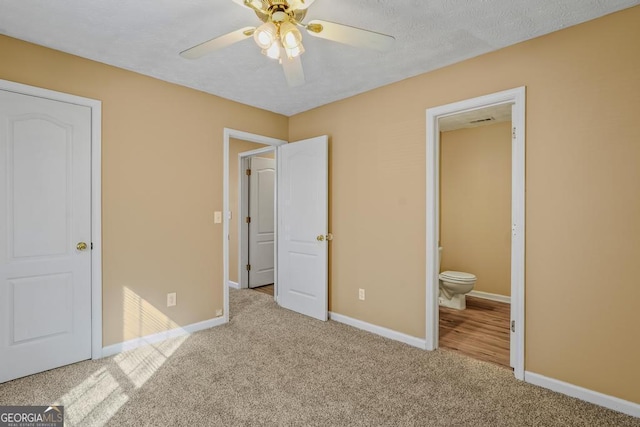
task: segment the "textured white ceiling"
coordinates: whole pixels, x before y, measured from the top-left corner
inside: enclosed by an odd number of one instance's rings
[[[288,88],[280,65],[262,55],[251,38],[197,60],[182,59],[177,53],[191,46],[245,26],[253,26],[261,23],[252,11],[227,0],[0,0],[0,33],[207,92],[229,99],[289,116],[304,111],[469,58],[639,4],[639,0],[317,0],[309,9],[305,21],[323,19],[392,35],[397,39],[391,52],[382,53],[360,49],[304,35],[303,42],[307,52],[301,55],[307,84],[296,88]]]

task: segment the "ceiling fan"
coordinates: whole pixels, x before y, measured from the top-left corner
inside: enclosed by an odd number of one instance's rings
[[[181,56],[188,59],[197,59],[209,53],[246,39],[252,36],[263,54],[278,61],[282,64],[287,82],[292,87],[302,85],[305,81],[300,56],[305,50],[302,44],[302,35],[298,27],[305,28],[309,35],[354,46],[383,51],[390,49],[395,39],[391,36],[358,28],[327,21],[313,20],[307,23],[303,23],[308,7],[316,0],[232,0],[232,1],[253,11],[263,23],[257,27],[245,27],[219,37],[212,39],[180,52]]]

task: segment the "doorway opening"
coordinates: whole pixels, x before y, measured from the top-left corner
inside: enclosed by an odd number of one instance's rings
[[[238,284],[238,288],[247,288],[254,289],[270,286],[272,297],[275,280],[275,182],[276,168],[275,147],[267,147],[238,154],[238,184],[235,189],[230,187],[231,194],[237,191],[237,200],[235,206],[230,205],[230,213],[234,211],[239,214],[235,218],[230,214],[231,223],[235,222],[236,230],[230,229],[230,244],[237,247],[234,254],[233,247],[230,253],[230,266],[236,265]],[[232,139],[232,148],[236,145]],[[240,261],[233,262],[234,257]],[[234,233],[237,237],[234,243]],[[236,141],[240,143],[247,143],[243,141]],[[232,268],[230,274],[234,274]]]
[[[524,166],[525,87],[518,88],[433,108],[427,109],[427,174],[426,275],[426,349],[431,350],[438,348],[440,319],[439,308],[439,295],[441,208],[440,200],[441,172],[441,131],[457,121],[464,121],[473,116],[475,121],[483,119],[487,112],[511,111],[511,201],[510,290],[511,296],[510,317],[509,364],[513,367],[515,377],[524,380],[524,194]]]
[[[243,246],[240,242],[243,228],[240,226],[242,218],[242,210],[238,210],[237,201],[233,207],[230,201],[232,190],[230,186],[232,181],[230,173],[232,163],[237,166],[237,179],[233,186],[237,189],[242,180],[242,168],[246,159],[265,153],[273,152],[277,146],[284,145],[286,141],[236,130],[224,128],[223,154],[223,252],[224,314],[225,322],[229,322],[229,286],[240,288],[248,288],[249,281],[246,266],[243,274],[242,268],[243,256],[242,252]],[[234,225],[234,233],[238,238],[238,244],[234,251],[236,262],[235,270],[237,281],[230,281],[231,271],[230,264],[231,260],[230,243],[232,221]],[[240,141],[252,144],[258,144],[263,147],[246,150],[239,149],[237,158],[231,160],[230,155],[234,141]],[[277,246],[277,237],[274,231],[274,247]],[[274,179],[274,188],[277,188],[277,180]],[[274,225],[275,223],[275,209],[274,211]]]
[[[510,318],[511,170],[511,148],[512,134],[511,103],[439,118],[440,136],[440,259],[439,272],[446,276],[468,275],[471,284],[457,285],[449,281],[439,295],[439,347],[507,368],[510,368],[510,339],[509,326]],[[458,290],[464,293],[452,294]]]

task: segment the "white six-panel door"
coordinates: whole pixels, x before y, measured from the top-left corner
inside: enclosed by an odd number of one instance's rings
[[[327,320],[328,316],[328,142],[327,135],[289,144],[278,147],[278,183],[277,187],[278,219],[278,303],[284,307],[321,320]]]
[[[91,109],[87,107],[0,90],[0,361],[0,382],[91,358]]]
[[[251,267],[249,274],[249,287],[253,288],[274,283],[274,273],[275,245],[274,241],[275,225],[275,159],[252,157],[250,161],[249,192],[249,216],[252,220],[249,224],[249,263]]]

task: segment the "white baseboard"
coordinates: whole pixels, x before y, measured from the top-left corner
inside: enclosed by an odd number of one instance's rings
[[[229,280],[228,283],[229,288],[240,289],[240,285],[236,282]]]
[[[108,357],[119,353],[146,345],[156,343],[171,338],[187,335],[202,330],[221,325],[225,323],[224,315],[220,317],[188,325],[187,326],[153,334],[119,343],[107,346],[102,348],[102,357]]]
[[[497,294],[490,293],[479,291],[473,290],[466,295],[474,297],[500,302],[507,303],[511,304],[511,296],[505,296]]]
[[[629,415],[636,417],[640,417],[640,404],[628,401],[564,382],[531,372],[525,371],[525,382],[529,383],[579,399],[591,403]]]
[[[335,321],[341,323],[363,330],[394,340],[422,349],[426,349],[426,340],[408,335],[403,333],[369,323],[343,315],[331,312],[329,314],[330,319]]]

